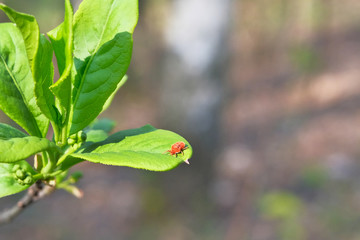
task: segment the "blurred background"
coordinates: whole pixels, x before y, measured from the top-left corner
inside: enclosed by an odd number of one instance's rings
[[[0,239],[66,239],[193,240],[303,240],[307,239],[348,240],[360,239],[360,47],[360,0],[349,0],[140,0],[140,19],[134,34],[134,46],[132,62],[128,72],[129,80],[118,93],[112,105],[101,117],[114,119],[117,123],[115,131],[139,127],[148,123],[156,127],[172,130],[185,137],[193,145],[194,153],[189,166],[184,164],[171,171],[162,173],[87,163],[80,164],[75,168],[85,174],[78,184],[84,192],[84,198],[79,200],[65,192],[59,191],[30,207],[11,224],[0,227]],[[40,25],[41,32],[48,32],[63,20],[63,0],[9,0],[4,2],[17,10],[35,15]],[[11,207],[22,194],[0,199],[1,208]],[[0,120],[15,125],[1,112]],[[81,1],[72,1],[75,10]],[[1,22],[9,21],[2,13]]]

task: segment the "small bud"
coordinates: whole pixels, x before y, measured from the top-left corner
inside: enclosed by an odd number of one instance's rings
[[[80,133],[80,138],[81,142],[85,142],[87,138],[87,136],[85,132],[82,131],[78,133]]]
[[[24,181],[24,184],[28,185],[32,184],[33,180],[34,179],[30,176],[28,176],[24,179],[23,183]]]
[[[68,137],[71,139],[75,139],[73,140],[77,139],[77,134],[73,134]]]
[[[68,145],[72,145],[76,143],[76,140],[71,138],[67,139],[67,141]]]
[[[83,196],[83,191],[78,188],[77,187],[72,185],[69,185],[65,187],[64,190],[65,190],[72,194],[76,197],[78,198],[82,198]]]
[[[12,169],[13,172],[16,172],[20,167],[20,165],[19,164],[15,164]]]
[[[82,142],[85,142],[87,137],[85,132],[81,131],[77,132],[77,133],[70,136],[67,141],[68,145],[73,145],[76,147],[74,148],[80,147]],[[74,145],[77,144],[79,145]]]
[[[23,180],[19,179],[17,179],[17,182],[21,185],[25,185]]]
[[[16,174],[17,178],[21,179],[22,181],[25,177],[25,174],[22,170],[18,169],[17,171],[16,169]]]
[[[80,148],[82,143],[76,143],[72,145],[73,149],[79,149]]]
[[[71,192],[74,196],[78,198],[82,198],[84,194],[83,195],[83,191],[76,187],[74,187]]]

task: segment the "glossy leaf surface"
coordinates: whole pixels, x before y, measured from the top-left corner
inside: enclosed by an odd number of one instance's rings
[[[40,35],[39,48],[34,60],[33,75],[36,80],[35,83],[35,93],[37,104],[43,113],[49,120],[54,121],[57,119],[57,112],[55,104],[55,98],[53,94],[49,88],[53,83],[54,69],[52,62],[53,52],[51,44],[44,35]]]
[[[13,138],[24,137],[28,136],[26,134],[11,126],[6,124],[0,123],[0,139],[6,139]]]
[[[145,127],[121,131],[112,135],[103,142],[93,144],[84,149],[79,153],[72,154],[72,156],[96,163],[100,163],[109,165],[124,166],[155,171],[166,171],[174,168],[191,157],[192,153],[192,149],[189,143],[184,138],[173,132],[165,130],[157,129],[149,125],[143,126]],[[188,148],[184,150],[184,156],[180,152],[177,156],[168,154],[167,150],[171,149],[171,145],[182,140]]]
[[[50,88],[59,101],[59,106],[61,113],[63,117],[62,121],[64,122],[68,117],[70,111],[71,105],[72,85],[71,72],[73,65],[73,9],[71,4],[69,0],[65,0],[65,13],[64,22],[55,29],[49,32],[48,35],[52,43],[55,53],[57,59],[60,77],[58,81],[51,86]]]
[[[132,51],[132,34],[137,22],[138,14],[138,3],[134,0],[84,0],[75,15],[74,24],[74,50],[76,74],[74,87],[73,106],[70,118],[71,126],[70,134],[74,133],[82,129],[88,125],[107,107],[106,103],[118,87],[126,72],[130,62]]]
[[[20,184],[18,180],[14,174],[14,170],[13,170],[15,165],[19,165],[21,169],[31,175],[36,173],[29,164],[25,161],[20,161],[16,163],[0,163],[0,197],[2,197],[17,193],[22,191],[30,187],[30,184],[23,184],[25,183]]]
[[[13,21],[17,26],[20,31],[24,41],[26,49],[26,51],[31,68],[32,67],[32,63],[36,53],[37,52],[39,36],[39,27],[37,22],[34,16],[27,14],[18,12],[9,7],[5,5],[0,3],[0,9],[4,11],[7,15],[11,21]]]
[[[0,108],[11,118],[32,135],[41,137],[46,135],[49,122],[47,118],[43,115],[36,102],[34,94],[34,90],[35,86],[29,64],[22,35],[15,25],[11,23],[2,23],[0,26],[0,37],[1,41],[0,48]]]
[[[57,151],[58,147],[52,142],[45,138],[41,138],[33,136],[28,136],[24,137],[5,139],[0,139],[0,163],[7,163],[16,162],[27,158],[39,152],[50,150]]]

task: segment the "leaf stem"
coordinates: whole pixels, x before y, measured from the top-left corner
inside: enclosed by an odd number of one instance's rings
[[[55,143],[57,144],[59,140],[59,128],[57,124],[53,121],[51,121],[51,124],[53,128],[54,134]]]
[[[46,165],[42,170],[41,172],[46,174],[51,173],[51,171],[55,168],[57,161],[54,155],[55,154],[51,152],[51,153],[44,152],[43,154],[45,158],[45,156],[46,156],[48,160]],[[50,157],[47,157],[48,156]]]
[[[39,174],[32,175],[32,178],[37,181],[38,180],[42,179],[43,177],[44,179],[44,175],[41,173],[37,173]]]
[[[54,177],[59,174],[63,172],[63,170],[58,170],[56,171],[55,171],[49,174],[48,176],[53,177]]]
[[[59,159],[57,162],[57,166],[58,166],[71,154],[75,152],[78,148],[79,147],[75,147],[75,148],[72,146],[70,146],[66,151]],[[77,145],[76,143],[75,145]]]
[[[49,160],[48,161],[48,157],[46,153],[47,152],[42,152],[42,159],[41,157],[42,164],[42,168],[46,166]]]
[[[63,145],[66,145],[68,136],[67,135],[67,124],[65,124],[62,129],[61,137],[61,141]]]

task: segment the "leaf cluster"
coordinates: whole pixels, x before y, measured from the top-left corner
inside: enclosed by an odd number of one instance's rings
[[[0,3],[0,8],[12,22],[0,23],[0,109],[20,126],[26,133],[6,124],[0,124],[0,198],[26,189],[37,181],[55,182],[57,187],[74,193],[74,184],[80,176],[74,175],[67,177],[68,171],[71,167],[83,161],[158,171],[166,171],[174,168],[191,157],[192,151],[190,144],[182,137],[170,131],[158,129],[148,125],[135,129],[125,130],[109,135],[114,126],[114,122],[110,120],[97,120],[98,115],[108,108],[116,93],[127,80],[126,73],[130,63],[133,43],[132,35],[138,19],[138,0],[84,0],[74,15],[70,0],[65,0],[65,12],[64,21],[52,30],[45,34],[40,33],[38,24],[34,16],[20,12]],[[171,145],[181,140],[187,147],[183,154],[173,156],[167,153]],[[34,166],[29,165],[28,157],[34,157]],[[54,69],[59,71],[59,79],[54,79]],[[53,133],[52,140],[45,137],[51,134],[51,128]],[[56,57],[56,68],[53,62],[53,53]]]

